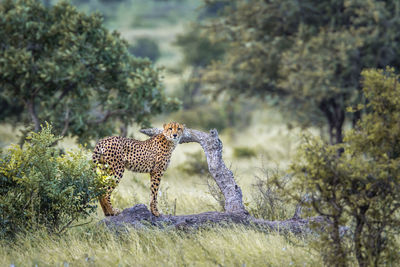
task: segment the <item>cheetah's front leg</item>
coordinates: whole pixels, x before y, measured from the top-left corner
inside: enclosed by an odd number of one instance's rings
[[[164,173],[160,171],[150,172],[151,180],[151,196],[150,209],[153,215],[158,217],[160,214],[157,208],[157,199],[158,191],[160,183],[161,178],[163,174]]]

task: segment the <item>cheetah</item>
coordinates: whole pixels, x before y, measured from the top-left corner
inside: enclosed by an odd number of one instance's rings
[[[151,182],[151,196],[150,209],[153,215],[160,216],[157,206],[157,196],[161,178],[166,170],[170,162],[171,154],[181,139],[185,125],[174,122],[163,125],[163,130],[161,134],[156,135],[145,141],[139,141],[134,139],[116,136],[107,137],[99,141],[94,148],[92,159],[95,164],[107,170],[109,174],[116,177],[116,183],[118,184],[123,176],[124,170],[127,169],[134,172],[149,173]],[[107,193],[100,198],[100,204],[105,216],[115,216],[121,212],[117,209],[112,207],[110,199],[111,194],[114,189],[114,185],[107,188]]]

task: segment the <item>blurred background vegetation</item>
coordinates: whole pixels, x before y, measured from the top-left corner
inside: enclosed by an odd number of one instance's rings
[[[46,154],[49,166],[48,174],[66,172],[62,163],[53,163],[73,147],[82,152],[76,156],[83,165],[72,165],[73,185],[62,180],[64,196],[72,189],[88,195],[90,191],[76,171],[84,166],[84,158],[98,139],[112,134],[144,139],[137,131],[143,127],[160,127],[164,122],[177,121],[200,130],[218,129],[224,145],[224,157],[242,188],[246,207],[253,216],[270,220],[291,218],[297,205],[296,198],[288,199],[281,188],[291,184],[288,165],[295,169],[300,178],[303,170],[330,167],[317,165],[315,157],[325,156],[334,162],[343,151],[342,142],[346,131],[356,129],[360,119],[366,116],[378,116],[368,104],[374,97],[364,95],[362,73],[364,69],[394,67],[382,74],[368,74],[377,80],[368,82],[385,92],[398,90],[397,86],[379,85],[379,80],[391,79],[400,68],[400,3],[395,0],[307,0],[301,1],[223,0],[72,0],[67,2],[55,0],[2,0],[0,7],[0,147],[5,150],[13,143],[23,144],[30,131],[39,132],[46,121],[52,124],[54,134],[63,136],[53,154]],[[371,251],[361,249],[356,256],[351,241],[339,239],[328,244],[350,251],[321,250],[324,246],[311,246],[312,238],[285,236],[284,240],[274,235],[251,242],[239,233],[255,235],[252,230],[240,229],[198,232],[191,236],[175,236],[175,232],[147,236],[139,231],[130,234],[126,240],[144,240],[129,255],[115,258],[99,255],[108,249],[118,254],[130,250],[129,243],[89,227],[73,231],[64,239],[56,240],[46,234],[19,238],[20,245],[12,249],[2,242],[3,264],[24,263],[31,265],[47,263],[74,262],[78,264],[128,264],[134,257],[139,265],[151,265],[146,255],[156,253],[160,258],[167,257],[177,238],[186,246],[165,266],[195,262],[217,265],[319,265],[333,263],[327,253],[342,253],[344,261],[341,266],[376,260],[365,256]],[[183,214],[222,209],[223,199],[208,173],[204,156],[198,144],[184,144],[176,149],[169,169],[161,185],[160,205],[163,213]],[[113,195],[115,206],[125,208],[137,203],[147,203],[149,194],[148,176],[126,172],[121,184]],[[79,205],[91,208],[84,216],[75,215],[51,206],[43,208],[64,214],[62,220],[54,220],[57,232],[72,220],[83,224],[82,218],[101,219],[101,213],[88,203],[95,192]],[[327,150],[320,149],[319,143],[310,141],[308,150],[324,151],[328,154],[311,154],[306,165],[302,166],[296,152],[304,132],[320,137]],[[24,173],[35,173],[33,180],[25,180],[24,188],[42,188],[53,197],[53,181],[42,186],[35,167],[25,166]],[[364,190],[360,196],[365,202],[370,188],[381,184],[382,180],[373,182],[359,178],[352,188]],[[30,148],[27,141],[23,149],[3,152],[2,164],[8,166],[6,161],[38,148]],[[25,226],[44,219],[41,209],[26,212]],[[26,199],[45,200],[36,194],[21,194],[20,201],[14,203],[17,216]],[[69,251],[62,251],[62,242],[77,244],[79,259],[72,258]],[[346,155],[358,169],[364,167],[362,156]],[[378,239],[383,244],[397,249],[399,238]],[[390,175],[383,175],[384,184],[394,176],[395,186],[391,189],[398,188],[398,178],[390,168]],[[42,247],[55,246],[55,250],[42,260]],[[353,216],[341,214],[328,217],[348,222]],[[3,169],[1,183],[7,182],[11,169]],[[226,249],[222,252],[208,242],[215,239]],[[238,252],[234,235],[241,239],[243,254]],[[396,254],[382,258],[393,263],[400,257]],[[99,247],[105,238],[112,240],[110,247]],[[199,258],[189,250],[202,250],[204,255]],[[329,191],[332,180],[321,177]],[[3,220],[5,232],[12,228],[10,222]],[[396,148],[398,140],[390,139],[387,143]],[[398,111],[393,107],[385,116],[389,117]],[[329,207],[329,195],[318,195],[327,202]],[[387,229],[373,226],[384,235]],[[16,256],[30,250],[19,261]],[[254,242],[258,242],[257,251],[253,253]],[[86,252],[91,239],[95,244]],[[395,163],[399,155],[389,157]],[[12,183],[10,188],[18,188],[18,183]],[[374,209],[376,215],[380,208],[378,204]],[[8,198],[1,203],[11,203]]]

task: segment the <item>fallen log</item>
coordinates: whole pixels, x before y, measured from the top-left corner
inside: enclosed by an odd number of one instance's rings
[[[110,228],[117,228],[129,226],[139,229],[144,228],[150,225],[161,228],[173,228],[181,230],[194,229],[207,225],[222,224],[238,224],[256,227],[260,229],[273,231],[290,232],[297,234],[310,232],[310,223],[317,223],[324,224],[326,223],[322,217],[316,217],[304,219],[291,219],[280,221],[272,221],[257,219],[247,214],[243,213],[213,212],[206,212],[197,214],[176,216],[170,215],[162,215],[158,217],[154,216],[144,204],[138,204],[130,208],[124,209],[120,215],[105,218],[102,222]]]
[[[153,216],[144,203],[123,210],[118,216],[107,217],[103,221],[108,227],[129,226],[141,228],[148,224],[161,227],[174,227],[179,229],[192,228],[196,228],[206,224],[235,223],[233,224],[253,225],[264,229],[297,233],[310,232],[310,223],[319,223],[323,224],[327,221],[322,217],[315,217],[303,219],[298,216],[297,211],[293,218],[282,221],[269,221],[255,218],[250,215],[243,205],[242,194],[241,188],[236,183],[232,171],[227,168],[222,158],[222,143],[218,136],[218,132],[214,129],[207,133],[192,129],[185,129],[183,136],[179,143],[198,142],[203,149],[206,156],[210,174],[211,174],[225,198],[224,212],[207,212],[198,214],[174,216],[170,215],[162,215],[159,217]],[[149,136],[153,136],[162,132],[162,130],[155,128],[150,129],[142,129],[141,132]]]

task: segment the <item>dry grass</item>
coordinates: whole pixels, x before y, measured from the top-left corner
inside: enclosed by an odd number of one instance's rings
[[[321,266],[320,258],[307,248],[301,238],[290,236],[285,237],[276,233],[264,233],[242,227],[233,226],[202,229],[190,233],[186,233],[173,230],[133,230],[120,236],[99,227],[88,227],[84,229],[74,230],[61,237],[50,236],[44,233],[38,233],[17,239],[12,246],[4,241],[0,241],[0,266],[7,266],[13,265],[18,266],[110,266],[182,266],[186,265],[193,266]]]

